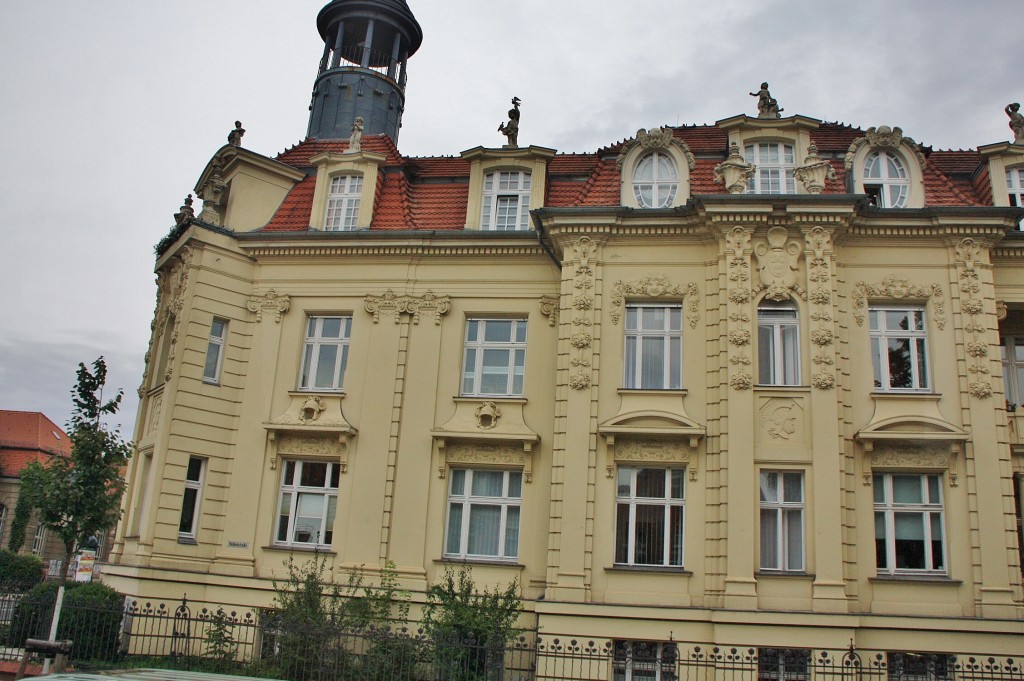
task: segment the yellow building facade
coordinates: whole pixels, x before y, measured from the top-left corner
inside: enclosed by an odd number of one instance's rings
[[[359,567],[371,576],[390,560],[416,601],[448,566],[468,563],[483,586],[520,582],[527,623],[541,631],[584,639],[947,653],[1021,654],[1024,622],[1020,551],[1024,433],[1024,240],[1019,229],[1024,145],[996,144],[971,152],[932,152],[893,127],[858,129],[799,116],[780,118],[770,110],[704,125],[649,130],[592,154],[562,154],[537,146],[470,149],[459,158],[411,159],[399,155],[391,134],[368,118],[358,135],[312,137],[273,159],[230,142],[213,157],[196,186],[206,205],[197,219],[185,209],[156,261],[159,290],[122,522],[105,581],[139,597],[269,605],[286,560],[323,552],[337,580]],[[325,76],[340,78],[376,68],[334,56],[337,0],[321,12]],[[380,75],[404,86],[404,61]],[[409,55],[399,29],[394,54]]]

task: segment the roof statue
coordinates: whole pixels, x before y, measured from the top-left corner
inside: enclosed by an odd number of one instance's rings
[[[1021,103],[1012,103],[1005,106],[1005,111],[1009,118],[1008,124],[1014,134],[1014,144],[1024,144],[1024,116],[1020,112]]]
[[[179,212],[174,214],[175,224],[180,225],[185,224],[196,216],[192,206],[193,202],[192,194],[188,194],[179,210]]]
[[[352,131],[349,140],[349,144],[347,152],[352,153],[361,152],[361,140],[363,135],[364,119],[361,117],[356,117],[352,125]]]
[[[234,129],[230,131],[227,137],[228,143],[233,146],[238,147],[241,145],[241,140],[245,133],[246,132],[240,121],[235,121]]]
[[[758,118],[767,119],[776,119],[780,118],[780,112],[785,110],[780,108],[776,99],[772,97],[769,91],[767,82],[763,82],[760,87],[759,91],[750,93],[751,96],[758,97]]]
[[[518,148],[518,137],[520,114],[519,107],[522,101],[517,97],[513,97],[511,101],[513,107],[508,112],[509,122],[498,125],[498,131],[506,136],[508,141],[505,146],[511,148]]]

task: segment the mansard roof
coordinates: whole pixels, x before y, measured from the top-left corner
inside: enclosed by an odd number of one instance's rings
[[[379,176],[371,230],[463,230],[469,195],[470,162],[458,156],[420,157],[403,156],[387,135],[363,137],[362,150],[384,155],[386,160]],[[611,207],[620,206],[622,171],[616,160],[633,138],[615,142],[590,153],[562,153],[549,160],[545,207]],[[977,150],[936,150],[917,144],[923,158],[924,206],[992,206],[992,199],[986,172]],[[264,230],[269,231],[308,231],[315,184],[315,169],[309,160],[323,152],[343,153],[348,149],[349,141],[307,139],[277,155],[277,160],[308,174],[306,178],[294,186]],[[674,138],[685,144],[695,157],[695,166],[689,177],[692,196],[727,193],[724,186],[714,180],[714,168],[728,156],[729,132],[716,124],[669,127]],[[845,155],[855,140],[866,135],[864,129],[839,122],[821,122],[808,132],[821,157],[831,164],[837,175],[826,182],[824,194],[849,194]]]

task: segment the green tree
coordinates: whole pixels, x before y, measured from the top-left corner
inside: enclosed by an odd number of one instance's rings
[[[114,526],[120,515],[120,502],[125,486],[122,470],[132,451],[116,430],[109,430],[101,421],[102,417],[116,414],[123,396],[120,390],[114,398],[104,401],[103,394],[107,372],[105,361],[100,357],[92,365],[92,372],[82,363],[77,372],[77,383],[71,392],[74,406],[69,429],[72,451],[70,457],[54,457],[44,466],[35,461],[22,471],[21,493],[39,512],[41,522],[62,539],[65,548],[64,573],[78,545]]]

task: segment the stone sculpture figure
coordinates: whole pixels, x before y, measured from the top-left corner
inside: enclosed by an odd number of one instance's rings
[[[240,121],[235,121],[235,128],[229,132],[227,139],[229,144],[236,147],[240,146],[242,138],[246,132]]]
[[[1024,116],[1020,112],[1021,103],[1012,103],[1007,105],[1004,109],[1010,120],[1008,124],[1014,134],[1013,144],[1024,144]]]
[[[176,225],[182,225],[193,219],[196,216],[193,208],[193,199],[192,194],[188,194],[179,210],[179,212],[174,214],[174,217]]]
[[[780,108],[776,99],[772,97],[768,88],[769,84],[763,81],[758,92],[749,93],[752,96],[758,97],[758,118],[780,118],[780,113],[785,110]]]
[[[498,131],[507,136],[507,147],[514,148],[518,148],[518,135],[520,115],[519,107],[522,101],[517,97],[512,97],[512,107],[508,112],[509,121],[498,125]]]
[[[364,119],[361,117],[356,117],[352,126],[352,131],[349,140],[348,152],[352,153],[361,151],[361,140],[363,135]]]

